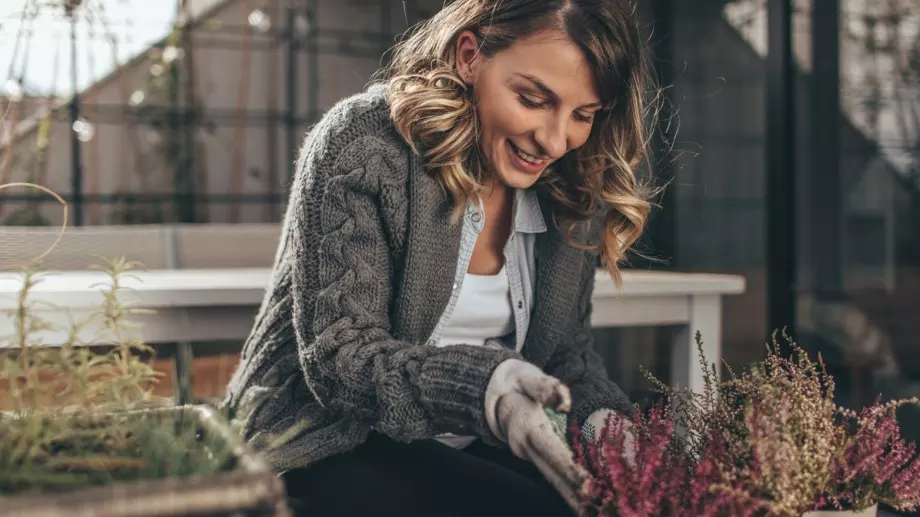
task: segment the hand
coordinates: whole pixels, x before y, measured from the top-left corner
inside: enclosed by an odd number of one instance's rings
[[[624,458],[630,467],[635,467],[635,437],[632,431],[633,426],[631,421],[620,413],[609,409],[602,409],[591,413],[582,425],[582,434],[586,440],[595,442],[601,438],[609,422],[611,428],[617,420],[621,420],[624,434],[623,452]]]
[[[588,474],[574,462],[572,453],[565,442],[555,433],[543,407],[548,407],[560,412],[568,412],[571,407],[571,396],[568,389],[561,381],[544,373],[533,364],[515,359],[510,359],[501,363],[494,372],[486,391],[486,418],[490,428],[497,438],[507,443],[514,454],[523,459],[531,461],[573,509],[579,512],[580,506],[577,496]]]

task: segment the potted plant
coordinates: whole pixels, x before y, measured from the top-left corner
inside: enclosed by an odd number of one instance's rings
[[[129,337],[129,315],[138,312],[119,298],[120,279],[136,266],[121,259],[105,268],[110,281],[101,286],[105,302],[91,318],[103,323],[104,335],[90,342],[80,342],[78,330],[89,320],[74,323],[68,342],[59,347],[42,346],[39,335],[50,326],[38,316],[28,291],[39,281],[34,267],[26,271],[17,309],[11,315],[16,333],[0,346],[14,353],[0,357],[0,383],[9,395],[9,404],[0,415],[0,516],[35,517],[61,514],[111,517],[172,516],[192,514],[289,516],[282,480],[256,455],[251,452],[217,410],[204,405],[176,406],[151,394],[158,375],[143,357],[151,355],[151,348]]]
[[[631,424],[611,418],[596,441],[574,440],[576,460],[592,473],[582,492],[585,511],[591,515],[642,517],[665,514],[711,516],[764,515],[787,517],[842,515],[874,517],[881,502],[901,511],[920,508],[920,462],[915,456],[915,445],[902,439],[894,413],[898,406],[920,402],[917,398],[874,403],[857,413],[834,403],[834,380],[825,370],[820,358],[814,363],[803,349],[787,338],[793,353],[788,357],[781,356],[775,337],[764,359],[738,374],[730,369],[727,380],[720,380],[714,367],[701,358],[706,388],[700,394],[670,387],[645,372],[664,398],[646,414],[637,410]],[[697,344],[702,358],[701,337],[697,334]]]

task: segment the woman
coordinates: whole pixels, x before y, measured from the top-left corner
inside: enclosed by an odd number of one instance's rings
[[[555,433],[546,407],[565,414],[565,425],[600,427],[607,416],[628,412],[629,404],[592,349],[589,314],[598,256],[619,283],[618,263],[643,230],[650,207],[632,170],[645,152],[646,51],[632,6],[625,0],[455,0],[397,46],[385,80],[335,105],[311,131],[300,154],[271,284],[228,390],[228,401],[247,438],[284,477],[289,495],[308,515],[571,515],[584,477],[563,438]]]

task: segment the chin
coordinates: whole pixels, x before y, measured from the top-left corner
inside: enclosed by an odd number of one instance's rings
[[[499,172],[499,176],[502,182],[508,186],[517,189],[525,189],[529,188],[535,184],[542,174],[527,174],[516,171],[500,170]]]

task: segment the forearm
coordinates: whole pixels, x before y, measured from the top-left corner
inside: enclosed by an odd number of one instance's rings
[[[351,340],[339,340],[332,330],[304,349],[308,357],[303,363],[309,384],[317,399],[329,410],[343,413],[372,425],[377,431],[401,441],[428,438],[446,432],[462,434],[490,435],[484,409],[485,391],[492,373],[501,362],[516,355],[511,351],[501,351],[469,346],[433,347],[388,339],[365,341],[379,332],[379,328],[354,334]]]

